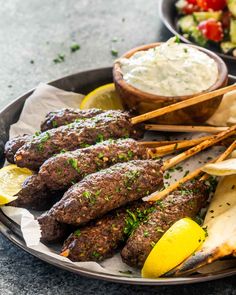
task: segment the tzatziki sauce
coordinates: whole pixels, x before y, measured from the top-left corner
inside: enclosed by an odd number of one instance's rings
[[[165,43],[145,51],[138,51],[129,58],[120,58],[119,61],[124,80],[129,84],[138,89],[145,92],[157,95],[168,96],[172,96],[191,95],[205,90],[211,87],[216,81],[218,77],[218,68],[216,62],[205,53],[193,47],[177,42],[175,36]]]

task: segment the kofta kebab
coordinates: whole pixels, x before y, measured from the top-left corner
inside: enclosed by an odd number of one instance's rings
[[[192,146],[189,150],[163,162],[155,159],[158,148],[146,148],[153,143],[138,142],[133,139],[118,139],[130,136],[137,137],[139,131],[132,125],[214,97],[234,89],[230,86],[194,98],[150,113],[131,118],[128,113],[117,111],[105,111],[94,109],[86,111],[68,109],[49,113],[41,126],[43,132],[16,138],[9,141],[6,145],[6,157],[11,162],[15,162],[18,166],[40,171],[27,179],[18,195],[18,199],[14,201],[10,205],[39,210],[53,207],[38,219],[42,229],[42,240],[50,242],[63,238],[69,233],[74,232],[66,241],[61,254],[77,261],[94,260],[101,260],[112,255],[119,245],[124,243],[134,229],[138,224],[146,221],[154,213],[168,217],[159,232],[159,237],[178,219],[187,216],[194,217],[205,204],[209,189],[203,181],[186,184],[172,194],[167,195],[163,201],[165,210],[160,210],[160,204],[140,201],[140,199],[152,194],[162,187],[163,179],[163,172],[180,162],[236,133],[236,125],[216,135],[180,144],[182,148]],[[124,255],[124,259],[128,264],[140,267],[150,246],[137,263],[133,261]],[[221,160],[229,154],[224,152]],[[166,147],[161,147],[164,156]],[[170,144],[165,153],[170,152]],[[154,230],[158,224],[153,224]]]

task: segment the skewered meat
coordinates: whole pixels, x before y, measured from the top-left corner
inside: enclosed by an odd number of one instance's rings
[[[82,121],[75,122],[68,125],[59,127],[42,133],[36,136],[32,140],[21,147],[15,154],[15,162],[20,167],[26,167],[34,170],[39,168],[43,163],[46,160],[52,156],[59,153],[63,150],[69,151],[86,146],[88,144],[95,144],[96,142],[111,138],[127,137],[131,134],[132,126],[129,119],[129,114],[118,111],[107,111],[106,113],[100,114],[95,117]]]
[[[32,139],[32,136],[30,135],[25,134],[21,136],[18,136],[6,142],[5,147],[5,156],[9,163],[15,163],[14,158],[15,154],[19,148],[20,148],[28,141]]]
[[[146,216],[150,213],[153,207],[147,202],[143,202],[142,200],[138,200],[124,207],[119,208],[110,212],[99,219],[78,229],[67,238],[62,248],[62,254],[73,261],[101,261],[112,256],[117,249],[124,244],[128,236],[140,222],[141,221],[145,220]]]
[[[209,195],[207,186],[200,182],[193,183],[187,184],[180,189],[175,191],[163,200],[156,204],[156,210],[150,213],[146,221],[139,226],[137,228],[130,237],[121,253],[122,258],[124,262],[131,266],[141,268],[152,249],[152,248],[166,231],[170,228],[173,223],[184,217],[194,217],[205,204]]]
[[[152,160],[136,160],[126,163],[121,163],[113,165],[112,167],[87,176],[80,182],[72,186],[64,195],[62,199],[51,208],[51,212],[58,222],[71,224],[78,226],[89,221],[97,218],[112,210],[124,205],[130,202],[141,198],[157,190],[162,182],[161,162]]]
[[[87,175],[108,167],[119,162],[125,162],[136,159],[146,159],[147,157],[146,149],[142,146],[132,139],[120,139],[116,141],[113,140],[105,141],[89,147],[58,155],[47,160],[41,167],[39,173],[42,179],[46,182],[48,187],[51,189],[67,188],[73,183],[77,182]]]
[[[9,204],[10,206],[21,207],[28,209],[39,210],[45,210],[49,208],[61,197],[63,193],[60,191],[53,191],[48,189],[45,184],[41,179],[40,176],[35,174],[35,175],[30,176],[27,178],[23,184],[22,189],[16,194],[18,198]]]
[[[45,119],[41,124],[41,131],[45,131],[65,125],[69,124],[75,121],[75,120],[82,119],[90,118],[94,117],[99,114],[104,112],[106,112],[100,109],[95,109],[84,110],[69,108],[65,108],[60,110],[50,112],[46,115]]]
[[[46,116],[45,121],[42,122],[41,127],[41,131],[45,131],[64,125],[71,123],[76,120],[81,119],[91,118],[105,111],[98,109],[80,110],[78,109],[66,108],[68,109],[63,109],[53,112],[48,113]],[[34,136],[25,134],[26,135],[18,136],[8,141],[5,145],[5,155],[9,163],[14,163],[14,158],[15,154],[19,148],[20,148],[25,144],[33,139],[33,137]]]

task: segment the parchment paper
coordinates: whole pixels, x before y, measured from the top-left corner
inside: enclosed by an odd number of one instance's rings
[[[10,218],[20,225],[23,236],[28,247],[53,257],[67,264],[72,264],[83,268],[89,270],[122,276],[140,277],[140,272],[127,266],[127,265],[122,262],[119,254],[117,254],[111,258],[99,264],[94,262],[72,262],[68,259],[58,255],[59,251],[61,245],[50,246],[50,248],[40,242],[40,228],[38,222],[34,219],[42,212],[35,212],[24,209],[7,206],[3,206],[2,211]],[[67,92],[48,85],[41,83],[36,89],[34,93],[27,99],[18,122],[11,126],[10,131],[10,138],[27,133],[28,134],[33,134],[38,130],[41,122],[49,111],[57,110],[61,108],[68,107],[79,108],[80,103],[83,96],[79,94],[71,92]],[[221,148],[217,147],[213,147],[213,148],[194,157],[184,163],[180,163],[184,168],[181,172],[181,170],[169,173],[169,177],[165,177],[165,183],[170,183],[183,176],[187,170],[193,170],[207,162],[209,156],[213,157],[221,151]],[[163,137],[154,132],[153,132],[145,135],[146,138],[155,139]],[[191,134],[187,136],[190,138],[206,135],[204,134]],[[186,138],[186,134],[182,134],[177,138]],[[132,272],[130,275],[124,274],[128,270]]]

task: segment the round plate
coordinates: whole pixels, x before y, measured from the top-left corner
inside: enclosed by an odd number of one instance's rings
[[[178,0],[159,0],[159,12],[162,20],[166,27],[175,35],[179,36],[179,37],[183,42],[191,44],[192,42],[179,33],[179,32],[176,25],[177,16],[177,12],[175,8],[175,4]],[[224,54],[212,46],[210,46],[207,48],[213,51],[223,58],[226,62],[236,62],[236,57],[234,57],[230,55]]]
[[[12,221],[0,211],[0,232],[12,242],[27,252],[40,259],[51,264],[63,269],[82,275],[99,279],[121,283],[144,285],[166,285],[187,284],[213,280],[229,276],[236,274],[236,268],[206,275],[197,275],[189,277],[173,278],[151,279],[133,278],[122,276],[118,276],[86,270],[80,267],[74,266],[60,261],[47,255],[28,248],[24,242],[19,226]],[[78,73],[59,79],[50,83],[49,84],[67,91],[73,91],[86,94],[93,89],[101,85],[112,82],[112,68],[102,68]],[[16,122],[18,119],[23,106],[26,99],[32,94],[33,90],[31,90],[15,100],[1,111],[0,112],[0,157],[2,164],[4,160],[3,151],[4,144],[8,138],[8,133],[10,125]],[[230,83],[235,83],[236,79],[230,76]]]

